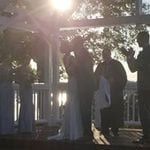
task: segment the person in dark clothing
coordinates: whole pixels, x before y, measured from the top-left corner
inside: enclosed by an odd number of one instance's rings
[[[83,135],[85,140],[92,140],[93,138],[93,134],[91,128],[91,109],[94,92],[94,77],[92,59],[89,53],[84,46],[84,41],[82,37],[78,36],[72,40],[72,48],[74,52],[76,61],[76,74],[77,84],[79,95],[79,101],[81,113],[81,117],[83,125]]]
[[[103,135],[107,137],[110,136],[109,126],[110,128],[111,126],[111,130],[114,136],[118,136],[119,126],[120,128],[123,124],[123,114],[124,110],[123,103],[123,90],[126,84],[127,80],[126,72],[125,71],[122,65],[119,61],[112,59],[111,55],[111,51],[109,49],[105,49],[102,53],[103,58],[103,62],[99,63],[96,69],[95,74],[96,83],[98,84],[99,82],[100,76],[101,76],[105,77],[108,81],[110,85],[110,93],[111,103],[110,107],[101,109],[100,111],[101,115],[101,131]]]
[[[150,142],[150,52],[149,37],[149,33],[145,31],[141,32],[140,32],[137,37],[137,42],[140,48],[141,46],[143,49],[139,54],[136,60],[134,57],[134,52],[132,48],[129,49],[126,54],[127,58],[128,65],[132,73],[133,72],[137,71],[137,83],[138,95],[139,111],[141,123],[143,131],[143,137],[134,142],[144,143],[146,142]]]
[[[28,56],[24,55],[24,60],[23,58],[22,62],[18,68],[16,68],[15,73],[15,82],[19,84],[19,88],[20,104],[20,110],[18,124],[18,133],[26,133],[31,134],[35,132],[35,121],[34,106],[32,98],[32,82],[33,84],[36,79],[36,76],[32,70],[32,68],[30,66],[30,59],[32,59]]]

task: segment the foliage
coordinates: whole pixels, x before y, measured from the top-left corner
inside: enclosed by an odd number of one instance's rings
[[[6,30],[0,34],[0,61],[9,61],[9,63],[14,71],[14,74],[19,67],[20,69],[20,66],[24,66],[24,62],[27,60],[31,61],[30,60],[35,58],[36,56],[34,50],[33,52],[35,45],[34,39],[34,35],[31,33],[26,32],[22,32],[12,29],[8,29]],[[37,73],[35,73],[35,70],[32,70],[30,74],[32,74],[32,79],[37,79]],[[22,81],[24,77],[25,79],[25,76],[22,76]]]
[[[95,64],[102,60],[101,53],[103,49],[108,48],[115,52],[115,57],[124,59],[119,51],[121,46],[129,47],[135,45],[135,38],[138,32],[146,29],[146,25],[124,25],[122,26],[114,26],[88,29],[84,29],[68,31],[61,32],[61,35],[67,39],[71,39],[78,34],[84,37],[87,46],[93,57]],[[80,0],[75,0],[77,5],[73,8],[77,10],[72,14],[72,19],[84,19],[88,18],[88,19],[108,17],[114,16],[118,17],[123,16],[128,16],[135,15],[136,10],[135,5],[136,0]],[[17,66],[23,60],[25,55],[28,55],[35,60],[38,61],[39,59],[38,57],[42,54],[33,50],[38,49],[39,45],[34,44],[39,42],[32,33],[23,32],[21,33],[17,33],[15,40],[18,42],[14,42],[14,37],[6,37],[0,36],[0,42],[2,43],[0,46],[0,57],[6,56],[8,59],[13,61]],[[40,12],[39,14],[42,16],[40,13],[44,14],[47,9],[48,5],[46,0],[31,0],[33,1],[24,0],[20,1],[16,0],[12,0],[11,2],[16,8],[20,8],[25,9],[35,15],[35,13]],[[53,15],[53,11],[52,8],[50,14]],[[68,17],[73,12],[69,12]],[[5,13],[4,13],[4,15],[10,15]],[[10,54],[7,57],[6,54]],[[147,6],[142,6],[145,7]]]
[[[38,78],[37,73],[33,70],[32,69],[29,65],[25,65],[25,64],[21,66],[16,69],[15,74],[15,79],[16,83],[22,84],[26,86],[31,86],[31,84],[35,82]]]
[[[68,38],[66,39],[70,39],[79,34],[80,35],[84,38],[86,42],[85,42],[88,49],[90,51],[94,61],[94,64],[98,64],[102,59],[102,51],[107,48],[112,50],[114,55],[115,55],[116,59],[125,59],[120,50],[123,45],[126,48],[133,47],[138,44],[136,42],[136,37],[139,32],[147,29],[147,25],[132,25],[128,24],[130,25],[114,26],[107,26],[96,28],[73,30],[61,32],[62,36],[64,36]],[[115,16],[117,17],[124,16],[131,16],[135,15],[136,10],[135,5],[136,0],[100,0],[102,1],[94,0],[83,0],[85,1],[80,1],[80,4],[78,8],[74,14],[72,15],[72,19],[76,20],[87,19],[91,19]],[[63,75],[64,74],[61,74],[61,79]]]
[[[139,31],[144,30],[146,29],[146,25],[123,25],[121,26],[113,26],[107,27],[107,26],[99,28],[93,29],[88,29],[80,30],[76,31],[76,32],[84,37],[88,44],[87,45],[89,49],[93,56],[94,60],[96,64],[102,59],[101,56],[101,51],[106,48],[108,48],[115,52],[115,57],[118,58],[124,59],[121,54],[120,51],[121,46],[125,46],[126,48],[132,46],[136,44],[136,35],[137,35]],[[135,9],[135,0],[103,0],[99,1],[95,0],[84,0],[80,6],[81,6],[78,12],[73,13],[73,19],[99,18],[115,16],[117,17],[124,16],[128,16],[135,15],[136,10]]]
[[[102,1],[94,0],[85,0],[80,2],[80,8],[79,6],[78,11],[75,12],[73,16],[74,19],[92,18],[99,18],[113,16],[124,16],[135,15],[135,1],[137,0],[100,0]]]

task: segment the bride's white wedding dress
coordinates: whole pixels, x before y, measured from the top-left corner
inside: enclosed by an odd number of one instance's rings
[[[76,79],[72,76],[72,78],[71,76],[68,83],[67,98],[67,102],[65,108],[64,118],[63,121],[62,126],[58,134],[53,136],[48,137],[49,140],[60,140],[65,139],[72,140],[76,140],[82,137],[83,136],[83,132],[81,118],[79,105],[78,92]]]

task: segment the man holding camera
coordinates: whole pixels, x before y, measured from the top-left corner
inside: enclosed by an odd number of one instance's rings
[[[149,143],[150,141],[150,52],[149,37],[149,33],[145,31],[141,32],[140,32],[137,37],[137,41],[140,48],[141,46],[143,49],[139,54],[136,60],[134,57],[134,52],[131,48],[127,53],[127,50],[124,54],[128,57],[127,58],[128,65],[132,73],[133,72],[137,71],[137,80],[138,96],[139,110],[141,123],[143,131],[143,137],[134,142],[143,144],[145,143]]]

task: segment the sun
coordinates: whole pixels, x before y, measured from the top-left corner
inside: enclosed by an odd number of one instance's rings
[[[72,0],[52,0],[52,4],[54,8],[58,10],[63,12],[68,10],[71,9],[72,5]]]

